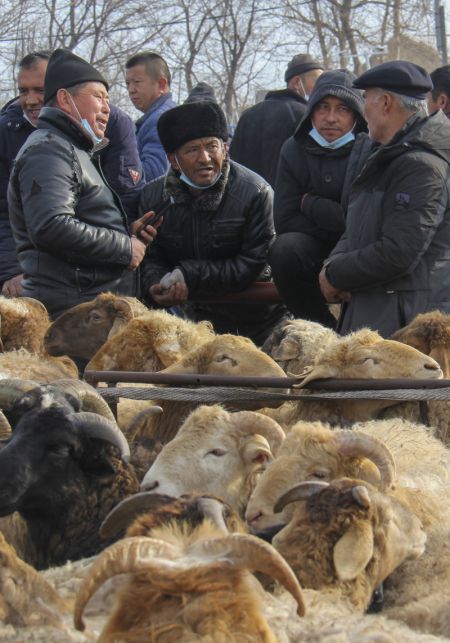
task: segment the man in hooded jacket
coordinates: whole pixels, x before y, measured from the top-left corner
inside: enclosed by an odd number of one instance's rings
[[[422,67],[406,61],[393,61],[376,66],[363,74],[354,82],[354,88],[364,89],[365,111],[371,138],[374,142],[373,150],[353,184],[349,200],[345,233],[326,261],[320,275],[322,291],[328,300],[344,299],[338,330],[343,334],[368,325],[387,337],[396,330],[411,321],[417,314],[436,309],[450,313],[450,122],[440,110],[431,116],[426,115],[426,94],[433,88],[430,76]]]
[[[307,110],[294,135],[282,147],[276,182],[274,206],[274,220],[277,238],[271,249],[269,260],[274,281],[285,303],[295,317],[309,319],[334,328],[335,321],[320,290],[318,276],[324,260],[329,254],[344,230],[346,204],[351,181],[369,148],[370,142],[365,133],[355,138],[358,133],[367,130],[363,114],[363,99],[360,91],[351,88],[355,76],[346,70],[326,72],[320,76],[315,85],[308,104]]]

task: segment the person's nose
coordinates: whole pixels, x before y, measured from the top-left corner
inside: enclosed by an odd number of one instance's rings
[[[199,152],[198,160],[203,163],[209,163],[211,159],[211,157],[207,150],[205,149],[201,149]]]
[[[37,105],[39,102],[40,96],[37,92],[31,91],[27,94],[26,99],[26,104],[29,105]]]

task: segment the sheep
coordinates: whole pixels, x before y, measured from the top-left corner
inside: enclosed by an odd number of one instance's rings
[[[22,348],[34,354],[41,355],[46,354],[44,347],[44,336],[50,323],[50,318],[44,305],[38,300],[26,297],[14,298],[7,298],[0,295],[0,318],[1,324],[0,339],[3,352],[16,350]]]
[[[130,453],[127,441],[115,423],[97,414],[76,411],[72,406],[72,401],[44,390],[40,395],[36,393],[36,403],[29,408],[21,408],[19,399],[11,409],[11,415],[19,418],[9,439],[0,451],[0,517],[18,512],[25,521],[28,534],[28,545],[23,553],[25,560],[40,569],[97,552],[104,544],[98,535],[98,529],[104,517],[115,504],[123,498],[138,491],[139,485],[132,468],[125,463]],[[117,456],[116,448],[122,456]]]
[[[89,360],[111,335],[112,336],[124,327],[133,318],[148,312],[148,308],[135,298],[119,296],[111,293],[101,293],[93,300],[74,306],[57,318],[49,327],[44,338],[44,342],[49,355],[60,356],[65,354]]]
[[[299,615],[305,613],[301,589],[291,570],[271,546],[252,536],[240,534],[225,535],[213,523],[205,520],[201,525],[193,527],[188,523],[178,524],[174,523],[152,530],[152,537],[129,536],[111,546],[100,555],[89,571],[78,592],[74,610],[74,622],[77,629],[84,629],[82,614],[92,594],[109,578],[122,573],[132,574],[130,580],[118,595],[118,603],[100,635],[100,642],[150,640],[161,643],[183,640],[224,641],[234,642],[253,641],[276,643],[276,639],[261,611],[262,591],[256,580],[249,574],[249,570],[264,572],[279,582],[296,598]]]
[[[334,331],[315,322],[301,319],[293,319],[281,322],[274,330],[262,346],[262,350],[272,357],[286,373],[295,375],[302,373],[304,369],[312,365],[318,352],[340,337]]]
[[[289,517],[285,513],[276,515],[273,510],[276,498],[298,482],[312,480],[330,481],[343,476],[361,478],[385,490],[395,484],[398,491],[405,488],[410,503],[424,523],[433,522],[441,512],[435,505],[432,494],[441,492],[450,481],[450,451],[425,427],[397,419],[393,420],[373,421],[354,425],[353,430],[334,430],[320,422],[312,423],[299,422],[289,432],[273,464],[261,475],[249,500],[246,513],[247,521],[254,531],[272,533]],[[422,493],[415,488],[422,489]]]
[[[180,428],[175,438],[167,444],[163,448],[141,482],[141,489],[169,495],[177,496],[190,491],[198,491],[215,494],[221,497],[242,515],[258,478],[276,454],[285,436],[283,431],[273,420],[255,412],[245,411],[230,413],[218,405],[201,406],[191,413]]]
[[[317,356],[314,364],[299,375],[299,387],[312,381],[329,378],[407,378],[434,379],[442,378],[442,371],[436,361],[413,348],[395,341],[382,339],[377,332],[362,329],[327,345]],[[358,400],[346,398],[325,400],[304,400],[285,403],[276,410],[264,411],[276,420],[285,430],[300,420],[319,420],[336,424],[372,419],[384,409],[398,402],[380,399]]]
[[[419,520],[409,508],[390,493],[381,492],[367,482],[346,478],[331,482],[302,482],[277,500],[275,511],[280,511],[289,503],[296,503],[290,521],[273,539],[273,545],[289,564],[299,579],[303,587],[318,590],[326,589],[329,595],[333,592],[335,601],[348,599],[355,610],[362,612],[368,607],[373,591],[405,560],[419,557],[425,550],[426,535]]]
[[[218,336],[187,353],[181,360],[161,371],[161,373],[178,374],[241,375],[239,376],[255,375],[286,378],[285,372],[268,356],[258,349],[250,339],[244,337],[224,334]],[[159,402],[164,412],[160,416],[151,415],[146,422],[145,414],[142,423],[133,431],[128,432],[130,439],[144,436],[166,443],[172,439],[187,416],[199,404],[188,402],[173,402],[164,400]],[[256,403],[257,408],[261,405]]]
[[[162,310],[155,310],[130,321],[126,326],[107,340],[91,359],[86,368],[92,370],[147,371],[151,372],[158,371],[178,361],[189,351],[212,339],[214,335],[211,324],[207,322],[201,322],[195,323],[170,314]]]
[[[434,311],[417,315],[408,325],[400,329],[393,334],[391,339],[405,343],[417,349],[436,360],[442,368],[445,378],[450,378],[450,315],[436,310]]]
[[[67,356],[56,357],[39,355],[33,354],[22,348],[21,349],[0,353],[0,380],[7,378],[15,378],[32,379],[38,382],[44,383],[59,379],[71,378],[78,379],[78,369],[75,363]]]

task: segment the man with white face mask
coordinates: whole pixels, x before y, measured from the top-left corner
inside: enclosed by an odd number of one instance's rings
[[[11,225],[16,244],[18,258],[23,274],[23,294],[41,300],[53,318],[75,304],[92,299],[101,292],[110,291],[127,295],[135,294],[137,279],[133,272],[139,265],[156,231],[152,228],[141,231],[139,239],[129,230],[125,213],[119,200],[106,183],[93,152],[108,143],[104,136],[110,113],[107,82],[94,67],[68,50],[58,49],[49,59],[44,82],[44,106],[40,111],[36,128],[19,151],[12,171],[8,191],[8,201]],[[133,229],[139,229],[152,214],[148,214],[133,224]]]
[[[294,135],[286,141],[281,152],[275,190],[274,219],[277,238],[271,250],[270,256],[273,278],[282,297],[290,311],[298,318],[308,319],[333,327],[335,323],[319,287],[318,276],[324,260],[337,242],[345,227],[345,214],[348,191],[351,181],[363,159],[369,152],[370,142],[366,135],[361,135],[355,144],[356,134],[367,130],[363,114],[363,100],[361,92],[352,88],[353,74],[344,70],[324,72],[317,81],[312,92],[306,112]]]

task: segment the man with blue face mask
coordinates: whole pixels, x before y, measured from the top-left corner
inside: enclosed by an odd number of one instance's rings
[[[163,209],[170,203],[151,249],[142,265],[142,290],[150,304],[163,307],[184,305],[186,314],[193,320],[211,320],[217,333],[229,332],[248,336],[261,345],[273,327],[287,313],[283,306],[264,304],[245,305],[221,304],[208,305],[200,299],[241,291],[266,272],[268,251],[274,236],[272,217],[272,189],[260,176],[228,159],[227,152],[228,129],[224,113],[215,102],[201,101],[183,104],[165,112],[158,121],[158,133],[170,163],[168,174],[146,185],[141,195],[141,211]]]
[[[68,50],[58,49],[50,56],[44,82],[44,107],[40,110],[36,129],[28,138],[18,153],[11,174],[8,190],[8,201],[11,225],[23,278],[23,294],[41,300],[53,318],[76,304],[95,298],[97,294],[107,291],[128,295],[135,295],[138,278],[134,272],[143,259],[148,244],[157,232],[152,228],[143,228],[151,213],[132,224],[130,230],[120,200],[105,181],[95,152],[108,143],[104,135],[110,113],[107,82],[94,67]],[[140,230],[139,239],[133,235],[133,229]]]
[[[274,217],[277,238],[271,250],[270,256],[273,278],[282,297],[290,311],[298,318],[309,319],[331,327],[335,326],[335,321],[320,290],[318,276],[324,260],[337,242],[345,227],[345,214],[349,188],[351,181],[369,150],[370,141],[364,133],[354,142],[358,134],[367,130],[363,114],[363,100],[361,92],[352,88],[353,75],[345,70],[324,72],[316,82],[308,103],[307,110],[294,135],[286,141],[281,152],[275,188]]]

